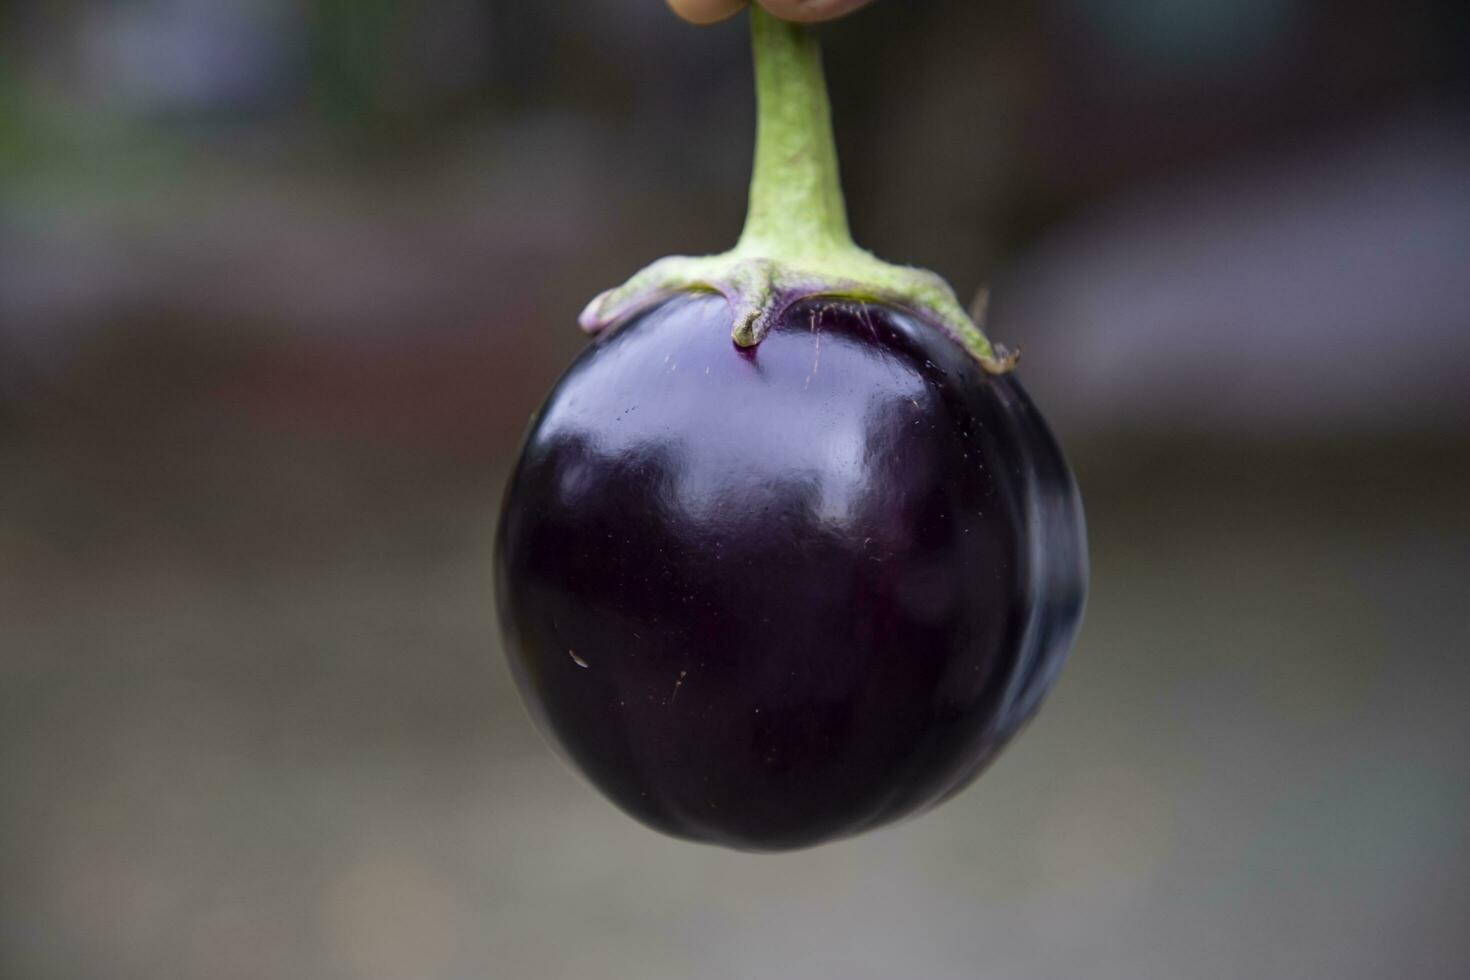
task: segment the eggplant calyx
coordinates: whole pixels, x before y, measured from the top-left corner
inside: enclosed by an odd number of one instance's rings
[[[1014,369],[1016,356],[991,344],[982,330],[983,315],[970,318],[947,283],[934,272],[885,263],[853,242],[847,218],[832,127],[829,99],[817,40],[809,28],[778,19],[756,4],[750,9],[758,107],[756,148],[746,225],[733,250],[714,256],[662,258],[623,284],[596,297],[580,316],[581,327],[593,333],[615,326],[681,292],[715,292],[724,295],[733,309],[732,339],[743,348],[757,346],[787,306],[804,299],[821,298],[888,305],[914,314],[948,334],[994,375]]]
[[[756,347],[789,306],[807,299],[827,299],[888,306],[909,312],[936,326],[971,353],[990,374],[1005,374],[1015,367],[1019,356],[991,343],[974,320],[965,312],[949,285],[939,275],[925,270],[888,264],[854,247],[851,253],[792,261],[745,254],[741,248],[714,256],[675,256],[661,259],[633,276],[629,281],[596,297],[581,314],[579,324],[590,334],[612,329],[682,292],[719,293],[729,302],[732,314],[732,340],[741,347]]]

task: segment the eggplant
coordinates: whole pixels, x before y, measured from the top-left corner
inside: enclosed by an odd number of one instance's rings
[[[1056,440],[1016,377],[1014,357],[992,345],[933,274],[884,264],[851,243],[841,199],[820,62],[809,32],[753,10],[761,113],[750,220],[737,248],[720,256],[663,260],[591,303],[582,324],[596,335],[535,415],[505,497],[496,544],[497,604],[510,668],[536,723],[561,753],[619,808],[651,827],[677,837],[751,851],[783,851],[841,839],[928,809],[966,787],[1035,713],[1057,676],[1079,629],[1089,579],[1085,527],[1078,487]]]

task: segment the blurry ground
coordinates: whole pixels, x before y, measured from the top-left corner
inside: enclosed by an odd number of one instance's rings
[[[793,977],[814,978],[1459,977],[1469,954],[1462,913],[1470,904],[1469,626],[1463,592],[1470,575],[1470,468],[1463,440],[1277,445],[1074,442],[1093,532],[1095,590],[1076,656],[1043,716],[971,792],[923,819],[857,840],[786,858],[745,857],[664,840],[627,821],[552,759],[516,701],[496,645],[488,562],[502,463],[333,434],[284,435],[256,413],[198,394],[225,381],[200,364],[197,386],[141,410],[116,391],[8,424],[0,438],[0,597],[7,655],[0,662],[0,974],[7,977]]]

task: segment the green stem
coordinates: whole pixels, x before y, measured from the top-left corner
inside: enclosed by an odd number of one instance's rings
[[[755,61],[758,107],[757,144],[747,220],[737,252],[773,259],[812,259],[856,250],[850,234],[840,180],[827,91],[818,42],[809,28],[778,19],[755,3],[750,12]]]
[[[623,284],[596,296],[578,319],[585,330],[595,333],[626,321],[683,291],[719,292],[731,303],[733,340],[742,347],[755,347],[792,304],[811,297],[881,304],[916,313],[960,343],[990,372],[1000,374],[1014,367],[1015,356],[993,347],[959,303],[949,285],[932,272],[888,264],[858,247],[851,238],[841,187],[827,91],[817,42],[807,28],[779,20],[753,3],[751,11],[758,103],[758,135],[747,222],[737,247],[726,253],[701,257],[673,256],[654,263]]]

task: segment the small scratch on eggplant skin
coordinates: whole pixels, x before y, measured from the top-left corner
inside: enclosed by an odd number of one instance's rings
[[[813,364],[802,389],[807,390],[819,369],[821,356],[822,338],[821,332],[817,330],[817,314],[813,313],[810,318],[810,330],[815,339],[815,351]]]
[[[576,653],[573,649],[569,649],[568,654],[572,661],[579,667],[585,669],[589,668],[590,664]]]

